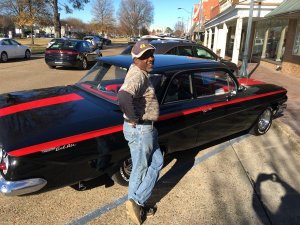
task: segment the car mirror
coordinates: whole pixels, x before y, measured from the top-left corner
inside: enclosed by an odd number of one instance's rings
[[[238,91],[243,91],[247,88],[245,86],[241,85],[240,85],[238,89]]]

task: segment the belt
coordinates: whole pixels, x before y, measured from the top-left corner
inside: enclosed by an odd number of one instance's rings
[[[153,125],[154,121],[148,120],[140,120],[135,124],[142,125]],[[123,119],[127,122],[130,123],[131,123],[133,122],[127,119]]]

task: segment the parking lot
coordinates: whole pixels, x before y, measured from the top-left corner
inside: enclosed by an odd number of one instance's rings
[[[193,149],[187,152],[170,155],[166,160],[165,165],[150,202],[157,203],[158,209],[155,216],[146,220],[144,224],[259,224],[299,224],[300,198],[300,155],[295,150],[295,146],[289,139],[277,126],[278,121],[274,121],[273,127],[266,135],[258,137],[246,135],[210,147]],[[107,182],[103,186],[101,180],[97,185],[91,186],[87,191],[77,191],[70,187],[63,188],[44,193],[19,197],[10,197],[0,196],[0,210],[1,224],[29,224],[129,224],[125,211],[125,204],[127,188]],[[45,63],[42,55],[33,57],[30,61],[15,60],[5,63],[0,63],[0,93],[71,84],[79,80],[87,71],[72,69],[49,69]],[[104,50],[103,55],[110,55],[119,53],[123,48],[119,47]]]

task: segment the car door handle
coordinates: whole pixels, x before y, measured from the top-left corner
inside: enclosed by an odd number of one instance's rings
[[[204,109],[203,112],[205,113],[212,110],[212,108],[206,108],[208,109]]]

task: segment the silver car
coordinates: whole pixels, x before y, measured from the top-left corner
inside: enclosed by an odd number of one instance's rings
[[[16,41],[16,40],[8,38],[0,38],[0,61],[2,62],[6,62],[10,59],[15,58],[21,58],[30,59],[31,55],[31,49],[27,46],[21,44]]]

